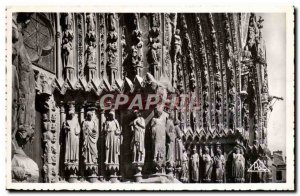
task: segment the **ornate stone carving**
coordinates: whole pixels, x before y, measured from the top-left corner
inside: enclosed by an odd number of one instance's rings
[[[152,14],[150,14],[150,28],[151,28],[149,32],[149,50],[147,58],[148,60],[150,73],[153,75],[156,80],[159,80],[159,78],[161,75],[161,66],[160,62],[161,58],[161,50],[162,48],[159,37],[160,33],[160,15],[156,13]]]
[[[134,43],[132,47],[131,48],[131,62],[133,67],[135,71],[135,75],[142,76],[143,63],[142,58],[143,60],[143,50],[142,52],[143,46],[142,37],[142,32],[140,29],[136,28],[133,32],[133,43]],[[135,15],[135,19],[137,17],[138,19],[138,15]],[[138,25],[135,26],[138,27]]]
[[[117,181],[117,173],[119,170],[119,157],[120,153],[121,137],[121,128],[118,121],[115,119],[115,115],[114,111],[110,111],[104,124],[103,131],[104,129],[105,137],[105,162],[106,168],[110,173],[110,179],[113,183]]]
[[[118,75],[118,68],[117,64],[118,54],[118,45],[117,41],[118,39],[116,19],[117,21],[117,14],[112,13],[108,13],[110,14],[107,14],[107,22],[108,26],[107,28],[108,32],[107,39],[107,50],[106,48],[107,56],[107,73],[110,83],[113,84]]]
[[[83,15],[78,13],[76,13],[75,16],[77,16],[77,31],[78,54],[78,72],[79,78],[83,78],[84,74],[84,60],[83,60],[85,48],[84,50],[84,31],[83,33],[84,26]]]
[[[185,17],[184,15],[181,15],[181,17],[183,25],[183,43],[184,49],[186,52],[186,63],[188,68],[189,80],[189,87],[192,93],[194,91],[196,87],[195,69],[194,60],[191,43],[190,38],[188,33],[188,29]]]
[[[96,68],[97,63],[96,52],[96,25],[95,14],[93,13],[87,13],[86,16],[86,25],[87,29],[86,34],[86,52],[85,50],[86,58],[86,64],[88,72],[87,81],[89,81],[89,82],[95,78],[96,77],[96,73],[97,67]]]
[[[13,88],[12,99],[12,166],[12,180],[18,182],[37,182],[39,177],[39,170],[37,164],[24,153],[23,149],[27,142],[31,140],[34,134],[35,124],[35,88],[34,73],[32,67],[31,61],[23,43],[23,30],[30,21],[31,13],[14,13],[12,23],[12,73],[12,84]]]
[[[65,13],[61,15],[63,19],[62,27],[62,63],[65,69],[66,74],[66,78],[70,80],[73,80],[74,74],[74,65],[73,58],[74,60],[73,41],[74,37],[73,28],[73,21],[74,23],[73,13]]]
[[[53,98],[53,96],[48,95],[45,99],[43,103],[42,119],[43,121],[43,129],[44,133],[43,134],[44,152],[43,157],[44,163],[43,168],[44,178],[46,182],[50,182],[50,183],[59,181],[58,180],[58,166],[56,165],[57,161],[57,154],[56,150],[58,145],[57,144],[57,140],[53,140],[53,138],[56,138],[58,133],[57,134],[56,119],[56,109],[55,102]]]

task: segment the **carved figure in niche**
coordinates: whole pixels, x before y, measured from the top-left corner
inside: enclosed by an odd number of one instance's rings
[[[188,157],[187,153],[185,149],[183,149],[182,164],[182,170],[181,181],[184,182],[188,182],[189,180],[189,164]]]
[[[63,125],[63,130],[65,131],[66,135],[66,143],[65,162],[66,164],[71,163],[73,163],[78,164],[79,158],[79,141],[80,127],[77,116],[76,116],[75,112],[75,108],[74,104],[70,104],[69,107],[68,118],[64,124]]]
[[[108,62],[107,67],[108,75],[111,82],[115,80],[117,75],[117,71],[118,71],[117,65],[115,61],[116,61],[117,44],[116,42],[111,42],[113,43],[108,43],[107,48],[107,59],[108,57],[107,64]]]
[[[182,43],[182,41],[180,35],[180,30],[178,29],[176,29],[174,36],[174,48],[175,52],[174,57],[174,62],[176,61],[177,57],[182,55],[181,47]]]
[[[108,30],[111,31],[115,31],[116,29],[116,14],[114,13],[109,13],[108,16]]]
[[[235,114],[234,103],[230,103],[229,106],[229,128],[232,130],[234,130],[235,126]]]
[[[213,160],[209,153],[209,149],[208,146],[205,146],[203,151],[202,158],[204,165],[204,173],[203,180],[206,182],[210,182],[211,180],[211,175],[213,167]]]
[[[221,120],[222,116],[222,112],[220,107],[218,107],[218,103],[215,105],[217,105],[216,110],[216,123],[218,130],[220,130],[222,125],[222,121]]]
[[[191,178],[193,182],[198,182],[199,180],[199,154],[197,152],[196,145],[193,149],[193,153],[191,157],[191,168],[192,166],[191,170],[192,168],[191,174]]]
[[[135,30],[139,29],[139,14],[138,13],[134,13],[133,16],[133,20],[134,28]]]
[[[242,120],[243,126],[247,131],[248,126],[249,112],[248,108],[248,104],[247,103],[243,103],[242,114]]]
[[[222,153],[222,151],[219,145],[218,147],[217,145],[216,150],[216,155],[214,157],[214,161],[216,176],[216,182],[222,183],[224,178],[225,164],[225,159]]]
[[[157,37],[160,33],[160,14],[156,13],[152,13],[154,14],[151,14],[151,18],[150,23],[151,29],[150,33],[152,36],[153,37]]]
[[[159,39],[154,40],[154,39],[150,37],[149,44],[150,45],[150,49],[148,57],[148,61],[150,65],[150,73],[155,77],[153,78],[158,79],[160,70],[159,60],[160,62],[160,56],[159,52],[161,48],[161,45]]]
[[[73,43],[74,35],[72,27],[73,25],[73,18],[72,13],[62,14],[63,18],[64,16],[63,22],[62,45],[62,62],[64,67],[73,67]]]
[[[235,153],[233,153],[232,171],[232,177],[234,178],[235,182],[244,182],[244,177],[245,163],[245,159],[239,146],[235,149]]]
[[[90,40],[89,41],[86,52],[87,62],[88,69],[89,68],[96,68],[96,46],[95,42],[94,42]]]
[[[82,126],[84,138],[83,148],[83,152],[84,162],[87,164],[97,164],[98,152],[97,147],[97,143],[99,136],[99,131],[97,122],[93,119],[94,113],[93,115],[93,111],[88,111],[87,114],[86,119],[83,123]]]
[[[135,70],[135,74],[141,76],[142,67],[141,60],[142,60],[141,56],[140,56],[137,48],[135,47],[137,46],[132,46],[131,49],[132,54],[131,59],[132,64]]]
[[[155,108],[154,112],[154,116],[151,121],[151,125],[153,149],[154,154],[153,159],[154,162],[160,162],[165,160],[166,150],[165,141],[166,143],[166,133],[165,122],[163,118],[162,117],[162,111],[158,110],[158,108]]]
[[[170,166],[173,166],[175,161],[175,146],[176,132],[174,124],[174,115],[172,112],[169,114],[169,118],[167,120],[166,130],[167,136],[167,160],[170,164]]]
[[[94,13],[87,13],[86,17],[87,29],[87,39],[88,39],[94,42],[96,41],[96,37],[95,32],[96,28],[95,21],[95,17]]]
[[[107,166],[111,165],[118,166],[119,164],[120,147],[121,141],[121,129],[118,122],[115,118],[115,113],[112,111],[110,111],[108,115],[107,119],[104,124],[104,128],[103,128],[105,135],[105,144],[106,156],[105,163]]]
[[[183,134],[181,129],[180,128],[180,121],[177,119],[175,122],[175,131],[176,135],[175,142],[175,158],[176,164],[180,166],[183,159],[183,154],[184,146],[182,140],[182,138]]]
[[[136,118],[131,122],[131,129],[133,132],[133,136],[131,144],[131,147],[133,151],[133,163],[144,163],[145,157],[145,148],[144,144],[145,134],[145,121],[141,114],[138,110],[135,110],[134,113]]]

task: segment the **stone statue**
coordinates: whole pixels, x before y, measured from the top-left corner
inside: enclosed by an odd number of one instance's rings
[[[144,163],[145,157],[145,148],[144,144],[145,134],[145,121],[140,112],[136,110],[134,112],[136,116],[136,117],[132,123],[131,121],[131,129],[133,132],[133,136],[131,144],[131,147],[133,151],[133,163]]]
[[[98,152],[97,147],[97,143],[99,136],[98,124],[97,123],[93,118],[93,111],[89,111],[88,110],[86,119],[83,123],[82,126],[84,138],[83,148],[83,152],[84,162],[87,164],[97,164]]]
[[[174,36],[174,51],[175,49],[174,53],[175,51],[174,57],[174,61],[176,61],[177,57],[182,55],[181,47],[182,43],[180,35],[180,30],[178,29],[176,29]]]
[[[162,166],[164,163],[166,155],[166,134],[165,121],[162,116],[162,111],[159,111],[156,107],[154,111],[154,116],[151,121],[152,141],[153,151],[153,161],[156,167],[156,170],[160,170]]]
[[[174,123],[174,114],[170,112],[169,117],[167,120],[166,130],[167,138],[167,162],[171,163],[170,164],[170,166],[173,166],[175,161],[175,143],[176,135]]]
[[[137,29],[139,29],[139,14],[138,13],[134,13],[133,16],[133,21],[135,31]]]
[[[209,153],[209,149],[208,146],[205,146],[203,151],[204,151],[202,155],[202,160],[204,164],[204,173],[203,180],[206,182],[210,182],[211,180],[211,175],[213,167],[213,160]]]
[[[184,148],[183,144],[182,139],[183,134],[181,129],[180,128],[180,121],[177,119],[175,122],[175,131],[176,135],[175,142],[175,160],[177,165],[181,165],[181,164],[183,157],[183,152]]]
[[[160,70],[160,66],[159,63],[160,59],[159,52],[161,48],[161,45],[158,39],[155,40],[152,38],[151,37],[149,41],[150,47],[148,58],[148,61],[151,67],[150,68],[150,73],[155,77],[153,78],[158,79]]]
[[[69,109],[69,116],[67,120],[63,124],[63,130],[65,131],[66,135],[66,145],[65,160],[65,164],[78,164],[79,158],[79,141],[80,127],[77,116],[76,116],[75,112],[75,108],[74,104],[70,104]]]
[[[182,170],[181,181],[184,182],[188,182],[189,178],[189,164],[188,157],[187,153],[185,149],[183,149],[182,164]]]
[[[131,62],[134,68],[135,72],[135,74],[141,76],[142,66],[141,61],[142,59],[140,55],[139,54],[138,50],[136,46],[132,46],[131,49]]]
[[[108,16],[108,30],[111,31],[115,31],[116,29],[116,14],[112,13],[109,13]]]
[[[106,155],[105,164],[109,167],[111,166],[115,168],[119,168],[119,157],[120,153],[121,135],[121,129],[118,122],[115,118],[115,114],[112,110],[110,113],[109,111],[108,117],[104,124],[105,142],[105,147]]]
[[[199,182],[199,154],[197,152],[196,145],[193,149],[193,153],[191,157],[191,178],[193,182]]]
[[[34,73],[32,66],[31,60],[25,47],[23,41],[23,31],[27,24],[30,22],[32,13],[12,13],[12,63],[12,74],[12,116],[11,120],[12,132],[12,158],[11,162],[12,172],[12,180],[19,182],[38,182],[39,176],[39,169],[37,164],[32,159],[27,156],[23,150],[27,142],[33,138],[34,134],[36,118],[35,117],[35,93],[36,95]]]
[[[216,151],[216,155],[214,157],[214,161],[216,178],[216,182],[222,183],[224,178],[225,164],[225,159],[222,153],[221,147],[217,146]]]
[[[73,67],[73,43],[74,35],[72,27],[73,25],[73,17],[71,13],[69,13],[64,15],[64,20],[62,38],[62,62],[64,67]]]
[[[235,150],[235,153],[233,153],[232,171],[232,175],[234,179],[235,182],[244,182],[244,177],[245,163],[245,159],[242,153],[241,154],[241,150],[238,146]]]
[[[95,18],[94,13],[87,13],[86,18],[87,28],[87,32],[94,33],[95,33],[96,26],[95,23]]]

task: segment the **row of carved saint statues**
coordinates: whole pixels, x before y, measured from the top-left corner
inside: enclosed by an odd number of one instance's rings
[[[157,176],[166,176],[182,182],[225,182],[225,167],[232,167],[231,171],[231,175],[235,182],[244,182],[245,160],[242,147],[235,147],[226,157],[232,156],[231,165],[226,165],[226,160],[220,144],[208,145],[203,145],[198,150],[196,145],[192,145],[192,150],[186,149],[183,140],[183,132],[180,127],[180,122],[174,118],[173,113],[167,114],[156,108],[153,112],[154,115],[149,124],[151,131],[151,155],[153,174],[147,178]],[[67,120],[63,123],[62,128],[66,135],[65,140],[65,167],[69,174],[68,178],[69,182],[74,182],[77,177],[76,173],[79,165],[79,140],[81,128],[83,132],[83,144],[82,151],[84,166],[89,175],[87,180],[93,182],[97,181],[98,177],[99,154],[97,144],[99,137],[99,122],[95,117],[95,111],[87,111],[85,120],[80,124],[75,113],[75,106],[70,105]],[[105,121],[101,123],[101,130],[104,134],[105,157],[104,161],[106,172],[109,173],[108,180],[112,182],[117,182],[120,177],[120,154],[122,142],[122,130],[118,121],[115,117],[114,111],[110,111],[106,117]],[[134,110],[135,118],[129,125],[132,132],[131,144],[130,144],[133,157],[131,163],[134,169],[134,174],[133,179],[137,182],[143,182],[143,178],[147,177],[143,175],[143,167],[145,163],[146,154],[145,145],[145,137],[146,123],[139,110]]]

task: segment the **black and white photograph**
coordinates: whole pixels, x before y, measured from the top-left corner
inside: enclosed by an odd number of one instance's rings
[[[94,8],[8,7],[6,15],[7,46],[6,77],[6,119],[6,188],[16,190],[120,190],[176,191],[189,190],[195,191],[208,190],[295,190],[294,75],[294,7],[255,9],[244,7],[235,9],[231,8],[169,9],[112,9]]]

